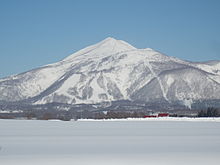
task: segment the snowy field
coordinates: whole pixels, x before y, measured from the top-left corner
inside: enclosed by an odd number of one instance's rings
[[[170,119],[157,120],[153,119],[147,120],[137,120],[93,121],[68,121],[70,122],[56,121],[14,120],[0,120],[0,164],[3,165],[143,165],[205,165],[209,164],[214,165],[219,165],[220,159],[220,123],[218,119],[212,120],[201,119],[194,122],[187,120],[178,121]]]

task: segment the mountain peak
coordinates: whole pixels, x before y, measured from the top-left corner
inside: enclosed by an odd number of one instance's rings
[[[112,37],[108,37],[103,40],[104,41],[118,41],[114,38]]]
[[[133,50],[137,49],[128,43],[124,41],[120,40],[116,40],[116,39],[111,37],[107,37],[107,38],[99,42],[98,43],[91,46],[89,46],[71,55],[64,59],[64,61],[75,59],[75,58],[80,56],[81,57],[89,56],[96,57],[100,57],[112,55],[117,53],[127,51]]]
[[[107,37],[107,38],[98,43],[99,44],[103,46],[111,46],[119,49],[120,52],[120,49],[123,49],[123,51],[137,49],[128,43],[122,40],[118,40],[114,38],[110,37]]]

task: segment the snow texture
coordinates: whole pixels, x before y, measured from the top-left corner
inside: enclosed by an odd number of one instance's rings
[[[187,121],[160,121],[152,120],[143,120],[113,121],[109,122],[103,121],[72,121],[68,122],[56,121],[0,120],[0,162],[4,165],[39,165],[54,165],[63,164],[68,165],[72,164],[83,165],[133,165],[135,164],[144,165],[148,164],[153,165],[187,165],[191,164],[196,165],[208,165],[206,164],[218,165],[220,160],[220,130],[220,122],[202,121],[191,122]]]

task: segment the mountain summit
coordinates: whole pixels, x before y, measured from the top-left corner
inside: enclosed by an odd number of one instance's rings
[[[73,59],[76,57],[80,56],[89,57],[91,56],[92,58],[97,57],[101,57],[110,55],[115,54],[121,52],[132,50],[136,49],[136,48],[129,44],[121,40],[117,40],[113,38],[109,37],[94,45],[87,47],[86,48],[81,50],[77,52],[72,55],[71,55],[64,59],[65,61]]]
[[[190,108],[196,102],[212,101],[220,100],[220,61],[200,63],[189,62],[172,57],[166,56],[150,48],[144,49],[138,49],[123,41],[112,38],[106,38],[106,39],[94,45],[85,48],[65,58],[61,61],[56,63],[47,65],[27,72],[5,78],[0,80],[0,101],[9,102],[22,102],[30,104],[62,103],[69,104],[95,104],[104,102],[108,102],[126,100],[155,104],[161,103],[174,104],[172,105],[180,104]]]

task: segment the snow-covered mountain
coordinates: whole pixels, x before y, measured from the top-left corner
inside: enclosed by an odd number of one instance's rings
[[[199,63],[184,61],[177,58],[166,56],[150,48],[142,49],[138,49],[123,41],[110,38],[108,38],[96,44],[85,48],[71,55],[59,62],[51,64],[23,73],[5,78],[0,80],[0,100],[13,102],[24,101],[33,104],[43,104],[55,102],[59,103],[78,104],[84,103],[89,104],[113,101],[122,100],[126,100],[147,102],[164,102],[171,103],[178,102],[190,107],[193,102],[207,100],[220,100],[220,61],[216,61]]]

